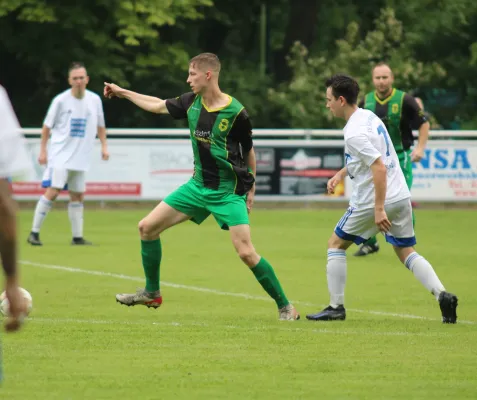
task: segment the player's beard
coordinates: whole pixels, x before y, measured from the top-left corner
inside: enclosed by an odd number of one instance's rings
[[[384,98],[388,96],[391,90],[392,86],[389,86],[383,89],[377,89],[378,95],[380,98]]]

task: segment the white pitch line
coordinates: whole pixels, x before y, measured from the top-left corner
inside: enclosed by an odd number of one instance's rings
[[[47,269],[57,270],[76,273],[80,273],[99,276],[104,276],[133,281],[144,282],[144,278],[137,277],[120,274],[98,271],[88,270],[77,268],[39,263],[27,261],[18,261],[22,264]],[[237,297],[254,300],[269,301],[273,301],[271,298],[262,296],[257,296],[241,293],[226,292],[213,289],[179,284],[161,281],[161,285],[169,287],[177,288],[220,295]],[[314,304],[309,304],[301,303],[305,305],[312,305]]]
[[[107,325],[143,325],[180,327],[189,326],[197,326],[207,328],[213,326],[208,323],[172,322],[133,321],[103,320],[92,319],[52,318],[30,317],[27,322],[34,323],[57,323],[61,324],[70,323],[76,324]],[[451,334],[444,332],[434,332],[430,333],[420,332],[390,331],[350,330],[314,329],[307,329],[299,326],[287,328],[279,326],[278,330],[288,332],[297,332],[325,334],[380,336],[409,336],[442,337],[449,337]],[[214,324],[213,327],[220,327],[226,329],[231,329],[244,330],[250,332],[256,332],[265,331],[268,329],[275,329],[275,326],[255,327],[245,327],[233,325],[218,325]],[[280,322],[280,324],[296,324],[296,322]]]
[[[79,273],[91,275],[109,277],[131,281],[144,282],[144,278],[137,277],[121,274],[83,269],[57,265],[45,264],[23,260],[19,263],[26,265],[46,269],[56,270],[75,273]],[[208,293],[217,295],[243,298],[252,300],[267,301],[273,301],[271,298],[262,296],[257,296],[244,293],[228,292],[208,288],[193,286],[161,281],[161,285],[169,287],[194,291]],[[378,311],[355,309],[346,309],[349,311],[376,315],[409,319],[415,319],[433,321],[441,321],[438,319],[425,317],[408,314],[404,314]],[[292,301],[293,304],[299,304],[304,306],[317,307],[323,307],[323,305],[319,305],[307,302],[297,301]],[[477,322],[471,321],[458,320],[458,324],[466,324],[475,325]]]
[[[30,322],[58,323],[74,323],[81,324],[104,325],[148,325],[150,324],[154,325],[169,326],[181,326],[184,324],[177,322],[162,322],[140,321],[122,321],[108,320],[86,319],[64,318],[53,318],[33,317],[29,317],[28,320]]]

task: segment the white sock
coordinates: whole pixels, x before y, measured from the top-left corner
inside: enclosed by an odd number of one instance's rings
[[[83,212],[84,210],[83,203],[79,202],[69,202],[68,207],[68,213],[71,224],[72,230],[72,234],[73,238],[83,238]]]
[[[346,282],[347,268],[346,254],[345,250],[337,249],[328,249],[327,268],[327,275],[328,287],[330,295],[330,305],[335,308],[344,304],[344,291]]]
[[[39,233],[44,220],[51,209],[53,204],[53,202],[49,200],[44,196],[41,196],[36,206],[33,221],[32,229],[31,231],[35,233]]]
[[[423,285],[428,290],[438,299],[440,293],[445,290],[444,286],[443,286],[433,268],[429,262],[423,257],[416,252],[412,252],[406,259],[404,264],[414,275]]]

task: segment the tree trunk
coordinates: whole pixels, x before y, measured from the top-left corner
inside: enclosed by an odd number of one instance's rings
[[[297,41],[308,47],[313,43],[319,8],[320,0],[290,0],[290,11],[287,28],[282,48],[274,54],[274,59],[273,66],[276,82],[282,82],[291,79],[291,72],[287,63],[286,58],[293,44]]]

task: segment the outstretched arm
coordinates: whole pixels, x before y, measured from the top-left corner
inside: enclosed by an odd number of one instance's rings
[[[166,106],[165,100],[155,97],[141,94],[122,88],[115,84],[105,82],[104,92],[104,96],[108,98],[118,97],[119,98],[125,98],[144,110],[154,113],[161,114],[168,114],[169,112]]]

